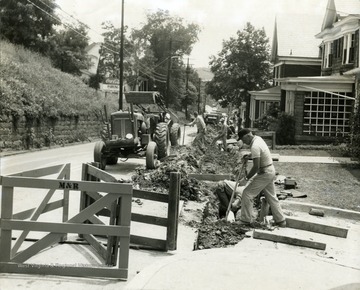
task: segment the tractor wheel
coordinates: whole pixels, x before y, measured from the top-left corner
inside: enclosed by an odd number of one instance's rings
[[[181,129],[179,124],[177,123],[175,123],[171,126],[170,131],[170,138],[171,146],[175,146],[179,145],[179,143],[181,139]]]
[[[116,165],[118,161],[118,157],[116,156],[110,156],[106,159],[106,163],[109,165]]]
[[[157,124],[155,133],[154,140],[157,145],[158,149],[158,159],[161,159],[169,155],[170,155],[170,146],[169,137],[168,126],[167,124],[162,122]]]
[[[146,153],[146,168],[149,169],[155,169],[158,161],[157,159],[158,157],[158,148],[156,143],[152,141],[150,141],[147,146]]]
[[[94,150],[94,161],[99,163],[100,167],[100,169],[105,170],[106,164],[107,159],[105,154],[104,153],[105,148],[105,144],[103,141],[99,141],[97,142],[96,142]]]

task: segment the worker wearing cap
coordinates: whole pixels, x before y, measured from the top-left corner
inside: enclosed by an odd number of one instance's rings
[[[214,139],[212,143],[213,146],[216,142],[217,141],[221,139],[224,151],[227,151],[227,141],[228,127],[225,121],[225,118],[221,118],[220,121],[220,130],[218,134]]]
[[[240,222],[245,225],[251,225],[252,219],[253,199],[263,191],[266,200],[270,206],[273,217],[276,225],[282,227],[286,227],[286,221],[275,192],[275,187],[274,183],[275,177],[275,169],[273,165],[271,153],[265,141],[259,136],[254,136],[250,130],[246,128],[239,130],[239,137],[245,144],[250,145],[251,155],[253,166],[244,178],[239,181],[239,185],[246,185],[243,191],[241,201],[241,207]],[[235,201],[232,205],[232,209],[235,210],[239,207],[239,202]],[[248,158],[251,156],[244,156],[244,158]]]
[[[185,126],[193,126],[195,123],[197,127],[197,134],[193,141],[193,144],[198,145],[199,145],[200,149],[204,149],[205,136],[206,130],[206,125],[201,115],[200,115],[196,112],[194,112],[194,120],[188,124],[185,124]]]

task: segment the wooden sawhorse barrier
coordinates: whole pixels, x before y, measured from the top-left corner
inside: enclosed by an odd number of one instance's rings
[[[108,182],[76,181],[69,180],[70,172],[70,164],[66,164],[33,170],[9,176],[0,176],[0,183],[2,187],[2,196],[0,230],[0,272],[11,273],[34,274],[77,276],[81,277],[88,276],[127,279],[128,273],[132,195],[132,185]],[[116,237],[120,242],[119,257],[116,268],[102,265],[96,266],[85,266],[77,267],[73,265],[61,264],[30,264],[24,262],[44,249],[56,243],[65,241],[68,233],[76,233],[89,236],[102,235]],[[33,208],[13,215],[14,187],[37,189],[49,189],[45,197],[37,208]],[[107,193],[100,197],[92,204],[82,210],[72,218],[68,219],[70,191],[94,191]],[[119,206],[116,215],[117,225],[84,224],[87,220],[91,220],[95,214],[102,209],[111,207],[115,203]],[[62,222],[38,222],[39,215],[59,208],[63,209]],[[22,251],[18,251],[30,231],[50,232]],[[102,245],[94,239],[90,245],[101,254],[106,251]],[[63,198],[54,202],[49,202],[55,191],[59,190],[63,192]],[[23,231],[12,247],[12,230]],[[41,176],[58,174],[57,179],[40,179]],[[30,197],[35,192],[27,192]]]
[[[180,186],[181,177],[180,173],[174,172],[170,172],[170,183],[169,194],[164,194],[156,192],[134,189],[133,190],[133,198],[137,198],[159,202],[168,204],[167,218],[137,213],[131,213],[131,221],[148,224],[166,227],[166,240],[162,239],[156,239],[138,235],[130,235],[130,243],[148,248],[165,251],[170,250],[176,250],[177,246],[178,218],[179,214]],[[92,164],[83,164],[83,173],[82,180],[95,180],[109,182],[118,182],[118,180],[112,175],[97,168],[97,163]],[[82,210],[94,202],[98,198],[98,194],[91,191],[83,191],[82,193],[80,205],[80,210]],[[116,220],[114,216],[116,206],[115,204],[110,208],[101,210],[97,215],[110,217],[110,224],[116,224]],[[103,222],[98,218],[94,218],[88,221],[95,224],[100,224]],[[113,244],[114,242],[113,238],[108,240],[108,244]],[[116,257],[116,246],[111,254]],[[107,262],[112,265],[112,259]]]

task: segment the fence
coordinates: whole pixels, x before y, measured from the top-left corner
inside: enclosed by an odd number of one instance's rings
[[[0,223],[1,230],[0,250],[0,272],[13,273],[79,276],[90,276],[126,279],[128,274],[132,188],[132,184],[125,184],[106,182],[84,181],[75,181],[69,180],[70,174],[70,164],[66,164],[29,171],[9,176],[0,176],[0,182],[2,189],[1,218]],[[54,244],[65,241],[68,233],[77,233],[89,237],[100,235],[108,236],[111,241],[106,248],[94,238],[90,244],[106,261],[106,263],[118,264],[117,268],[102,265],[94,266],[85,266],[77,267],[72,265],[44,264],[34,264],[24,263],[28,259]],[[21,188],[44,189],[49,190],[37,208],[32,208],[13,215],[14,191],[17,187]],[[93,192],[101,192],[105,194],[98,197],[96,201],[82,210],[72,218],[68,219],[69,207],[69,197],[70,191]],[[83,223],[96,218],[95,214],[105,208],[112,208],[114,204],[118,205],[113,218],[117,225],[87,224]],[[42,214],[62,207],[62,222],[41,222],[37,219]],[[50,232],[22,251],[18,251],[30,231]],[[63,191],[63,198],[53,202],[49,202],[55,191]],[[12,230],[23,231],[12,248]],[[118,249],[118,241],[120,241],[120,249],[117,262],[113,254],[114,248]],[[57,174],[57,179],[42,179],[38,177]],[[36,193],[28,191],[27,195],[31,196]]]
[[[170,175],[170,183],[169,194],[164,194],[156,192],[141,190],[137,189],[133,189],[133,197],[168,204],[167,217],[161,217],[153,215],[147,215],[139,213],[131,213],[131,221],[141,223],[159,226],[166,227],[166,239],[158,239],[147,237],[143,235],[130,235],[130,243],[158,250],[176,250],[177,244],[178,221],[179,211],[180,187],[180,173],[172,172]],[[84,163],[82,180],[93,180],[109,182],[118,182],[116,178],[110,174],[97,168],[96,162],[93,165]],[[82,192],[80,209],[83,209],[99,198],[96,192]],[[113,210],[105,209],[97,213],[101,216],[105,216],[110,217],[110,223],[113,224],[117,222],[113,217]],[[98,219],[89,222],[99,223],[103,223]]]

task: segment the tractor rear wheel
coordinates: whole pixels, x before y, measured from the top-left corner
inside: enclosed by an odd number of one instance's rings
[[[170,146],[169,137],[168,126],[166,123],[162,122],[157,124],[154,137],[154,140],[157,145],[158,149],[158,158],[161,159],[169,155],[170,155]]]
[[[171,146],[178,146],[180,142],[181,138],[181,131],[180,124],[176,123],[175,123],[171,126],[170,131],[170,138]]]
[[[105,170],[106,164],[107,164],[106,159],[107,159],[105,154],[104,153],[106,147],[104,142],[103,141],[99,141],[95,143],[94,154],[94,161],[99,163],[100,169]]]
[[[150,141],[147,146],[146,153],[146,168],[149,169],[155,169],[158,161],[157,159],[158,153],[158,148],[156,143],[152,141]]]

